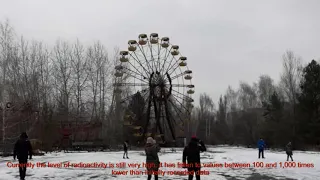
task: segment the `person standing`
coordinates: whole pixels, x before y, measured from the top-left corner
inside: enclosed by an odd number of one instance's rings
[[[292,154],[293,156],[292,148],[292,144],[290,141],[286,146],[287,161],[289,161],[289,156],[293,162]]]
[[[195,137],[197,136],[192,136],[192,137],[188,145],[188,146],[185,147],[183,151],[183,155],[182,159],[184,166],[185,164],[184,168],[188,168],[189,180],[192,180],[195,172],[196,180],[200,180],[200,170],[201,166],[200,161],[200,152],[202,152],[206,151],[206,148],[203,142],[204,141],[202,141]],[[188,165],[186,165],[186,161],[187,160],[188,164],[187,162]]]
[[[148,137],[147,140],[145,147],[146,159],[147,168],[148,176],[148,180],[151,180],[153,174],[155,178],[155,180],[158,180],[158,171],[160,163],[158,155],[159,150],[160,152],[160,148],[156,143],[156,142],[152,137]]]
[[[125,154],[126,156],[126,158],[129,159],[128,156],[128,140],[126,140],[123,144],[124,151],[123,158],[124,160],[125,158]]]
[[[264,155],[265,143],[263,139],[261,138],[260,138],[257,144],[258,145],[259,153],[258,157],[260,160],[261,155],[263,159],[264,157],[265,159]]]
[[[13,157],[15,161],[16,157],[18,158],[19,162],[19,171],[20,179],[23,180],[25,179],[26,173],[26,168],[28,156],[29,154],[29,159],[32,159],[32,146],[30,142],[26,133],[24,132],[20,135],[20,139],[18,140],[17,141],[14,146],[14,150]]]

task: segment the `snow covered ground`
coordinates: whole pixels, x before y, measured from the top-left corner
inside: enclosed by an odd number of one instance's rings
[[[224,167],[204,167],[200,169],[209,175],[203,175],[201,179],[206,180],[223,180],[228,179],[237,180],[244,179],[255,180],[280,179],[315,180],[320,179],[320,153],[310,152],[294,152],[293,157],[295,161],[296,167],[283,167],[279,167],[281,162],[284,166],[286,161],[286,155],[282,152],[265,151],[266,159],[257,159],[257,150],[244,148],[232,147],[211,147],[207,152],[201,153],[202,163],[206,164],[213,163],[217,164],[221,163]],[[129,151],[129,155],[130,159],[122,159],[122,152],[69,153],[54,153],[39,157],[39,156],[30,161],[34,165],[33,169],[28,167],[26,179],[38,180],[53,179],[59,180],[88,179],[100,180],[107,179],[131,179],[135,180],[140,179],[146,179],[146,175],[130,175],[130,170],[145,172],[145,167],[129,167],[129,163],[135,163],[142,164],[145,160],[144,151]],[[13,165],[10,163],[17,163],[16,161],[12,162],[12,158],[0,159],[0,179],[5,180],[18,179],[18,168],[7,167]],[[107,165],[121,163],[127,167],[116,168],[106,167],[71,167],[71,165],[68,167],[36,167],[37,163],[43,163],[45,164],[50,163],[58,165],[61,163],[67,164],[68,163],[94,163]],[[176,165],[182,161],[182,149],[177,149],[177,152],[172,152],[171,149],[162,149],[159,154],[161,163],[173,163]],[[160,169],[167,174],[163,176],[161,175],[159,179],[173,179],[180,180],[187,179],[187,175],[172,175],[168,174],[171,171],[184,171],[185,169],[174,167],[161,167]],[[251,167],[225,167],[225,163],[248,163]],[[112,171],[128,171],[128,175],[112,175]],[[313,164],[314,167],[306,167],[302,168],[297,166],[299,162],[304,163]],[[254,167],[253,162],[263,162],[264,167]],[[268,163],[275,164],[278,167],[266,167]],[[295,164],[292,163],[286,163],[287,166]]]

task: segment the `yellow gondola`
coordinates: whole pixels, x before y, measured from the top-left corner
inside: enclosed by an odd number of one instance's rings
[[[181,56],[179,59],[179,60],[184,61],[188,60],[187,59],[187,57]]]
[[[147,35],[145,34],[140,34],[139,37],[139,44],[142,45],[146,45],[147,43]]]
[[[181,67],[185,67],[187,64],[187,63],[182,61],[182,62],[179,63],[180,68]]]
[[[189,94],[194,94],[195,91],[191,89],[186,92]]]
[[[128,50],[134,52],[132,51],[136,51],[137,47],[137,41],[135,40],[129,40],[128,42],[129,48],[128,46]]]
[[[128,56],[128,51],[121,51],[120,54],[120,61],[123,62],[128,62],[129,60],[127,56]]]
[[[167,37],[163,37],[161,40],[161,45],[164,49],[165,48],[169,47],[169,38]]]
[[[172,48],[171,54],[174,56],[178,55],[179,53],[179,46],[177,45],[173,45]]]
[[[150,43],[153,44],[157,44],[159,39],[158,34],[156,33],[152,33],[150,36]]]

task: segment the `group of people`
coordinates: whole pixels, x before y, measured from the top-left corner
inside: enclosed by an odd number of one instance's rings
[[[263,139],[261,137],[258,141],[257,145],[258,147],[258,157],[260,160],[260,157],[265,158],[264,155],[264,150],[266,147],[266,145]],[[293,161],[293,157],[292,144],[290,141],[286,146],[285,149],[287,156],[287,160],[288,162],[290,157],[291,161]]]
[[[182,162],[185,166],[183,167],[188,169],[189,180],[192,180],[195,174],[197,180],[200,180],[200,167],[196,164],[200,164],[200,152],[206,151],[206,148],[203,141],[202,141],[195,136],[192,136],[190,141],[188,145],[184,148],[182,158]],[[160,151],[160,147],[152,137],[148,137],[146,143],[145,147],[146,159],[146,164],[152,164],[152,166],[147,166],[148,176],[148,180],[151,180],[153,174],[155,179],[158,180],[158,171],[160,166],[160,162],[158,154]],[[26,164],[28,160],[28,155],[30,160],[32,157],[32,146],[30,142],[26,133],[25,132],[20,135],[20,139],[15,143],[13,157],[14,159],[18,158],[20,164]],[[264,153],[264,149],[267,147],[264,141],[261,137],[257,143],[259,151],[258,159],[259,157],[265,158]],[[290,157],[293,162],[292,154],[293,156],[292,149],[292,144],[290,141],[286,146],[287,162]],[[123,158],[129,159],[128,155],[128,151],[129,145],[128,140],[123,143],[124,151]],[[26,166],[19,166],[20,179],[24,180],[26,175]]]
[[[202,141],[195,136],[192,136],[192,137],[188,145],[184,148],[183,152],[182,159],[183,168],[187,168],[188,172],[189,180],[193,179],[194,175],[196,176],[196,180],[200,180],[200,167],[196,164],[200,164],[200,152],[206,151],[206,148],[203,141]],[[155,180],[159,179],[158,178],[158,173],[160,165],[160,161],[159,159],[158,152],[160,152],[160,147],[152,137],[148,137],[146,143],[145,148],[146,160],[148,176],[148,180],[151,180],[153,174]],[[125,160],[125,155],[128,159],[128,141],[125,141],[123,145],[124,149],[123,159],[124,158]]]

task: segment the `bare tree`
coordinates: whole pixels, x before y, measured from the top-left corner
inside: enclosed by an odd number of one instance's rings
[[[100,119],[101,114],[99,113],[99,109],[101,109],[100,112],[104,112],[105,108],[100,106],[104,106],[103,102],[102,102],[105,98],[105,85],[106,81],[105,74],[107,72],[102,72],[108,69],[105,67],[108,63],[108,55],[102,44],[98,42],[93,45],[94,46],[88,48],[87,55],[89,59],[89,67],[88,65],[90,85],[92,97],[92,108],[91,119]]]
[[[7,136],[6,129],[6,119],[5,108],[7,100],[7,80],[6,76],[7,72],[8,64],[10,60],[12,50],[13,46],[14,36],[14,31],[12,27],[10,25],[8,19],[4,24],[0,23],[0,59],[2,75],[1,89],[1,93],[2,113],[2,139],[3,155],[5,155],[6,151],[6,134]]]
[[[52,61],[53,59],[53,70],[54,82],[56,94],[56,100],[58,105],[59,111],[63,118],[61,121],[66,120],[68,121],[69,117],[69,105],[71,104],[70,99],[74,83],[71,76],[72,70],[71,62],[72,52],[70,47],[68,43],[66,42],[58,41],[54,47]]]
[[[256,91],[255,86],[251,86],[247,83],[243,82],[240,82],[239,93],[239,104],[242,110],[245,110],[249,108],[253,108],[258,107],[259,103],[258,101],[258,97]]]
[[[230,112],[236,112],[238,108],[238,95],[237,91],[236,91],[230,86],[227,88],[226,95],[225,94],[227,101],[227,111]]]
[[[287,51],[283,56],[283,72],[281,76],[280,86],[281,88],[284,92],[285,98],[289,103],[291,108],[292,116],[293,127],[292,130],[293,143],[295,143],[296,125],[296,112],[297,96],[300,90],[299,86],[302,75],[302,67],[301,58],[297,56],[291,51]]]
[[[71,63],[73,80],[74,82],[74,87],[73,91],[75,96],[75,101],[76,119],[75,117],[76,122],[77,122],[83,113],[84,107],[83,109],[84,104],[83,100],[83,94],[85,90],[88,77],[87,69],[88,67],[88,58],[86,57],[85,50],[82,44],[77,40],[72,49]]]
[[[192,134],[196,134],[197,130],[199,126],[199,122],[201,114],[200,113],[200,108],[198,107],[194,107],[192,110],[191,116],[191,120],[189,121],[191,121],[190,125],[191,123],[190,127],[191,125],[191,130],[190,130]]]
[[[267,102],[275,90],[275,88],[273,84],[273,81],[271,77],[267,75],[262,75],[259,77],[258,86],[259,98],[261,103]]]
[[[299,85],[301,77],[302,69],[301,58],[297,56],[291,51],[287,51],[282,57],[283,61],[283,72],[281,76],[280,86],[285,93],[286,99],[290,104],[295,105],[297,101],[297,94],[299,91]]]
[[[200,119],[199,123],[204,122],[205,122],[205,138],[208,138],[210,135],[211,131],[210,127],[212,123],[210,117],[210,113],[211,115],[214,109],[214,104],[211,98],[208,94],[204,93],[203,92],[200,96],[199,102],[200,106]],[[202,125],[199,127],[203,127]]]

